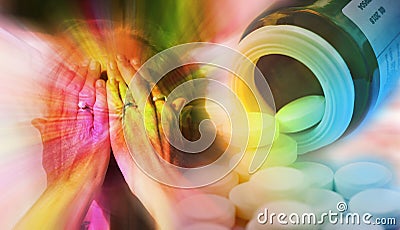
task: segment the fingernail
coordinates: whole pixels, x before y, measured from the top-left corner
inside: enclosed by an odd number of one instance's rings
[[[99,87],[104,87],[105,86],[105,82],[102,80],[97,80],[96,82],[96,86]]]
[[[96,70],[97,64],[98,63],[94,60],[91,60],[89,68],[92,70]]]
[[[115,78],[110,78],[109,80],[111,85],[116,86],[117,83]]]
[[[111,70],[115,70],[116,68],[115,62],[113,61],[112,60],[109,64]]]
[[[137,59],[133,59],[130,61],[131,65],[136,66],[140,63],[139,62]]]
[[[81,66],[83,67],[87,67],[89,65],[90,61],[91,60],[86,59],[82,62]]]
[[[118,53],[116,57],[118,61],[124,61],[125,59],[125,57],[123,55],[119,54]]]

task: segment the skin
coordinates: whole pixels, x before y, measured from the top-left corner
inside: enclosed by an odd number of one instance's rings
[[[157,115],[157,111],[156,106],[163,107],[165,102],[161,101],[154,105],[149,99],[146,104],[144,111],[140,111],[137,107],[131,106],[126,109],[125,114],[123,114],[123,105],[128,103],[125,99],[128,88],[125,82],[129,82],[136,71],[135,63],[124,57],[120,57],[109,63],[107,71],[109,79],[107,82],[107,101],[110,114],[109,121],[111,145],[115,158],[122,173],[133,194],[135,194],[148,210],[159,225],[166,229],[174,227],[176,217],[174,216],[174,212],[170,210],[174,207],[173,203],[175,203],[177,194],[173,189],[165,186],[155,181],[149,177],[140,169],[134,161],[130,153],[125,140],[128,139],[134,141],[135,151],[141,154],[152,154],[161,153],[161,156],[165,157],[169,155],[169,147],[164,135],[164,129],[160,130],[158,125],[160,121]],[[133,98],[137,98],[147,90],[148,84],[144,79],[140,79],[141,83],[137,89],[132,93]],[[122,121],[123,116],[129,116],[127,120],[131,121],[128,125],[132,128],[132,132],[123,134]],[[151,163],[155,169],[161,167],[159,162],[155,161]],[[143,117],[146,116],[146,127],[143,127]],[[148,136],[152,146],[146,145]],[[174,105],[179,106],[180,100],[177,100]],[[151,196],[148,194],[151,190]],[[147,133],[143,130],[147,129]]]
[[[114,60],[117,67],[116,76],[120,75],[117,81],[108,80],[107,86],[108,107],[110,111],[109,124],[108,121],[105,88],[101,85],[95,88],[95,83],[99,76],[100,68],[98,63],[94,71],[90,70],[87,63],[80,66],[60,66],[53,73],[49,82],[56,82],[50,88],[47,109],[47,116],[43,119],[36,119],[32,123],[40,131],[43,142],[43,166],[46,172],[48,180],[48,186],[40,198],[17,225],[17,229],[77,229],[89,205],[103,181],[108,162],[110,141],[108,138],[110,129],[111,145],[118,164],[131,190],[145,204],[160,225],[167,229],[172,229],[168,215],[168,210],[160,208],[160,201],[164,207],[174,207],[174,201],[171,197],[172,189],[164,187],[147,177],[136,165],[128,151],[122,131],[122,110],[127,89],[125,82],[129,82],[132,72],[148,58],[140,47],[146,46],[133,39],[127,39],[129,32],[122,31],[115,31],[109,49],[101,50],[112,56],[114,49],[126,56],[129,61]],[[163,134],[169,135],[168,127],[160,127],[159,116],[164,104],[163,100],[146,104],[146,117],[150,122],[146,123],[146,128],[153,146],[162,157],[175,161],[168,144]],[[68,53],[66,60],[82,61],[82,57],[89,56],[101,61],[103,69],[105,61],[83,41],[77,39],[82,46],[77,49],[75,43],[69,45],[65,44],[68,36],[60,36],[56,41],[48,37],[43,40],[64,44],[57,53]],[[238,31],[243,31],[232,25],[232,21],[225,20],[214,29],[217,34],[209,37],[217,37],[213,41],[222,41],[233,33],[229,28],[234,28]],[[78,112],[76,106],[78,102],[83,100],[95,108],[93,114]],[[213,23],[204,23],[205,25],[216,24],[213,20],[217,19],[221,8],[217,6],[209,15]],[[136,144],[138,152],[149,153],[149,146],[143,146],[138,138]],[[146,135],[133,123],[132,128],[136,138]],[[177,101],[173,105],[173,109],[180,108],[185,100]],[[127,116],[140,117],[138,113],[130,109]],[[251,13],[247,19],[249,23],[257,13]],[[183,117],[190,117],[190,106],[184,112],[188,114]],[[255,11],[260,11],[263,7],[254,6]],[[140,93],[141,89],[136,89],[132,93]],[[243,12],[243,7],[237,7],[238,11]],[[114,71],[107,67],[109,75]],[[247,22],[242,21],[241,29]],[[242,3],[249,7],[248,1]],[[100,47],[108,47],[107,43]],[[190,137],[190,132],[184,136]],[[133,61],[133,57],[140,61]],[[153,93],[157,95],[157,88]]]
[[[131,150],[136,154],[144,155],[158,154],[166,160],[176,164],[195,163],[199,161],[199,155],[204,155],[205,160],[215,157],[215,151],[219,152],[221,141],[217,140],[209,150],[203,152],[198,155],[194,154],[180,153],[174,150],[170,145],[166,137],[171,134],[171,130],[175,127],[170,126],[171,122],[167,122],[161,127],[161,115],[167,116],[165,120],[170,121],[176,119],[175,115],[185,103],[185,99],[181,98],[176,99],[170,106],[163,100],[150,100],[151,97],[159,98],[163,96],[162,92],[158,86],[139,75],[135,75],[137,68],[135,62],[125,57],[120,56],[108,64],[107,99],[110,114],[109,117],[110,136],[112,149],[118,165],[121,170],[123,175],[133,194],[139,198],[139,199],[148,210],[156,221],[160,228],[165,229],[176,229],[184,220],[179,218],[179,210],[174,209],[181,198],[198,193],[198,190],[193,190],[177,189],[166,186],[152,179],[141,170],[133,159]],[[163,167],[157,159],[149,157],[145,160],[152,161],[151,164],[154,170],[163,170]],[[145,105],[138,104],[142,95],[146,95],[150,86],[152,87],[150,98],[147,100]],[[133,76],[137,78],[138,83],[134,89],[129,90],[126,82],[130,82]],[[182,175],[166,168],[163,172],[169,173],[178,179]],[[190,116],[193,106],[188,106],[184,116],[190,120]],[[123,132],[123,124],[129,128],[127,132]],[[129,145],[135,148],[128,148],[126,140],[130,141]],[[147,138],[150,140],[151,144],[148,144]],[[133,104],[124,108],[124,105]],[[180,121],[186,123],[191,121]],[[189,129],[193,130],[190,125]],[[144,107],[144,110],[139,109]],[[163,109],[165,113],[162,114]]]
[[[15,229],[78,229],[89,206],[103,182],[109,160],[110,147],[105,81],[97,80],[100,74],[100,65],[95,62],[90,63],[85,63],[80,66],[68,67],[61,63],[52,73],[51,79],[54,83],[47,93],[52,98],[48,102],[46,117],[33,120],[32,124],[40,131],[43,143],[43,166],[47,175],[47,188],[38,200],[17,225]],[[84,101],[94,110],[77,110],[78,101]]]
[[[125,139],[134,140],[135,151],[140,154],[158,154],[166,160],[173,163],[179,163],[184,157],[176,157],[177,152],[173,152],[166,137],[170,132],[169,123],[161,127],[161,110],[166,109],[167,120],[176,119],[172,110],[178,110],[185,104],[185,100],[181,98],[174,101],[170,107],[162,100],[153,101],[149,99],[144,106],[144,111],[140,111],[130,106],[123,115],[123,109],[128,88],[126,83],[130,81],[143,61],[144,50],[140,55],[136,54],[118,55],[116,59],[105,64],[103,59],[101,68],[99,63],[84,61],[82,53],[70,50],[64,59],[64,63],[72,63],[83,62],[80,66],[59,64],[49,76],[48,92],[45,92],[48,110],[44,119],[35,119],[32,123],[41,133],[43,144],[43,166],[47,175],[48,186],[40,198],[19,222],[16,229],[24,229],[34,227],[40,229],[74,229],[79,227],[93,199],[103,197],[101,188],[108,164],[110,155],[110,144],[118,165],[132,193],[137,196],[159,225],[167,229],[174,228],[178,218],[175,214],[174,205],[182,195],[179,191],[163,185],[155,181],[143,173],[136,165],[127,147]],[[146,92],[149,86],[155,84],[139,78],[141,83],[138,87],[131,91],[133,99],[138,98]],[[133,121],[129,126],[133,128],[131,133],[123,134],[122,121],[122,115],[128,116],[128,120]],[[82,100],[93,109],[93,115],[87,111],[78,111],[77,106]],[[100,73],[105,67],[109,78],[105,88],[99,79]],[[161,89],[155,86],[152,91],[151,97],[162,97]],[[155,169],[159,170],[161,166],[157,161],[151,163]],[[185,109],[186,117],[190,117],[191,106]],[[145,127],[141,127],[144,116],[146,120]],[[132,42],[134,48],[143,45]],[[150,140],[151,146],[142,143],[147,143],[145,138]],[[131,134],[135,138],[128,138]]]
[[[172,221],[165,214],[167,207],[172,207],[168,200],[170,196],[164,187],[151,179],[138,169],[127,148],[121,127],[123,102],[127,89],[123,76],[127,79],[141,63],[132,59],[127,64],[118,59],[104,65],[104,59],[101,67],[99,62],[85,61],[82,54],[65,44],[67,55],[62,59],[64,63],[83,63],[79,66],[59,63],[48,76],[49,80],[45,83],[47,91],[43,93],[48,109],[44,118],[36,119],[32,121],[33,126],[38,129],[41,134],[43,145],[43,164],[47,177],[47,187],[39,199],[16,225],[16,229],[79,229],[83,219],[92,201],[104,196],[101,186],[105,176],[110,156],[111,145],[119,166],[133,194],[137,196],[159,223],[168,223]],[[151,103],[147,103],[146,116],[153,121],[148,123],[148,132],[158,153],[162,153],[161,142],[157,139],[158,135],[156,114]],[[93,114],[86,111],[78,111],[77,104],[82,101],[93,108]],[[107,83],[107,95],[104,81],[99,80],[100,72],[106,68],[110,80]],[[138,143],[137,149],[142,153],[147,153],[148,149]],[[132,42],[134,48],[142,44]],[[160,202],[165,203],[164,208],[159,208]],[[142,136],[141,132],[136,132],[134,136]],[[117,77],[118,81],[112,79],[113,74]],[[113,81],[115,88],[109,87]],[[141,55],[128,54],[129,57]],[[110,144],[110,132],[113,140]],[[158,197],[156,202],[152,196]],[[107,97],[111,100],[107,104]],[[141,92],[139,88],[136,92]]]

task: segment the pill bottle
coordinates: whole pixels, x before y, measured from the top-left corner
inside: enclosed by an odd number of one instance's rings
[[[396,0],[319,0],[307,6],[288,7],[265,11],[252,22],[245,31],[239,43],[239,50],[253,62],[261,70],[271,89],[277,111],[288,102],[307,95],[323,95],[325,99],[325,110],[321,121],[316,125],[306,130],[291,135],[298,143],[299,153],[304,153],[318,149],[329,144],[358,127],[370,111],[383,102],[388,93],[394,88],[400,75],[400,1]],[[235,81],[235,89],[240,97],[247,98],[243,85]],[[246,81],[257,86],[254,76],[245,76]],[[252,110],[252,101],[246,104],[247,110]]]

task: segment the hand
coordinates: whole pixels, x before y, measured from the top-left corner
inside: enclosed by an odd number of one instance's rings
[[[78,228],[90,204],[103,181],[108,165],[110,155],[110,146],[108,126],[108,117],[105,82],[98,79],[100,75],[100,65],[92,60],[90,67],[84,65],[70,69],[62,64],[55,69],[49,79],[53,84],[48,93],[47,106],[48,110],[45,119],[35,119],[32,123],[40,131],[43,143],[43,166],[46,172],[48,180],[47,188],[40,198],[22,219],[17,227],[23,229],[28,227],[34,229],[74,229]],[[78,109],[78,105],[85,108]]]
[[[186,179],[178,172],[170,168],[166,169],[164,165],[153,155],[157,154],[165,160],[178,166],[195,165],[216,157],[215,148],[211,148],[198,154],[180,152],[170,145],[169,140],[175,137],[178,142],[182,136],[176,138],[175,133],[170,131],[174,129],[179,132],[180,127],[188,130],[186,137],[190,138],[204,116],[204,105],[200,103],[185,107],[180,118],[181,123],[179,127],[174,127],[172,120],[177,119],[177,113],[184,105],[185,99],[179,98],[170,104],[165,102],[162,90],[157,85],[144,79],[139,75],[135,75],[137,67],[134,62],[120,56],[116,61],[111,61],[108,66],[107,99],[109,109],[110,135],[112,149],[117,162],[132,192],[138,197],[153,216],[155,220],[163,226],[170,224],[179,218],[173,216],[177,213],[174,209],[176,201],[191,192],[168,187],[152,179],[137,166],[146,167],[146,172],[160,172],[178,181]],[[177,81],[188,80],[191,76],[184,75],[171,75],[166,81],[168,86],[173,86]],[[132,89],[128,90],[126,82],[130,82],[134,74],[136,83]],[[138,158],[146,161],[146,165],[138,164]],[[190,118],[194,110],[197,110],[195,119]],[[166,116],[166,121],[162,124],[161,115]],[[145,101],[141,100],[144,96],[149,96]],[[149,88],[152,84],[151,95],[149,95]],[[160,210],[160,204],[165,208]],[[187,91],[192,93],[194,88]]]
[[[100,186],[104,177],[109,160],[110,146],[108,126],[108,116],[105,83],[103,80],[97,80],[100,75],[100,67],[98,63],[92,61],[89,68],[86,64],[71,70],[61,64],[54,74],[55,78],[50,80],[55,81],[55,85],[50,89],[50,97],[48,101],[48,106],[47,117],[44,119],[36,119],[31,123],[40,131],[43,143],[43,165],[48,177],[48,185],[59,183],[61,179],[68,181],[72,179],[81,180],[80,177],[85,177]],[[86,109],[79,109],[78,106],[86,106]]]
[[[107,71],[109,79],[107,82],[107,100],[109,109],[110,135],[111,144],[114,155],[119,167],[123,174],[125,179],[131,190],[139,199],[149,211],[159,224],[168,229],[166,225],[173,229],[172,223],[173,218],[165,214],[168,213],[175,216],[174,211],[168,211],[165,209],[173,209],[176,195],[172,189],[157,182],[149,177],[140,170],[134,161],[125,140],[132,140],[135,147],[134,151],[143,156],[148,156],[151,154],[159,154],[166,159],[169,155],[169,147],[166,139],[160,139],[158,122],[157,117],[157,111],[152,101],[148,100],[145,106],[144,116],[139,109],[140,105],[128,104],[132,102],[125,101],[127,92],[136,95],[146,95],[148,84],[144,79],[140,79],[141,84],[133,90],[136,92],[129,92],[126,84],[136,72],[136,67],[124,58],[119,58],[117,62],[111,61]],[[148,161],[151,161],[155,169],[162,170],[162,166],[154,158],[149,157]],[[129,124],[123,124],[122,119],[124,115],[130,117]],[[123,125],[128,125],[130,132],[123,132]],[[143,126],[143,120],[146,116],[146,127]],[[148,145],[147,137],[152,142]],[[126,108],[124,114],[124,106],[130,106]],[[161,101],[156,103],[163,103]]]

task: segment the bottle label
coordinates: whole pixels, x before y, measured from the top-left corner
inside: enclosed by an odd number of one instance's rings
[[[369,41],[375,53],[378,63],[380,74],[380,86],[379,95],[377,101],[378,105],[396,85],[397,81],[400,77],[400,0],[352,0],[343,8],[342,12],[351,20],[356,24],[365,35]]]

